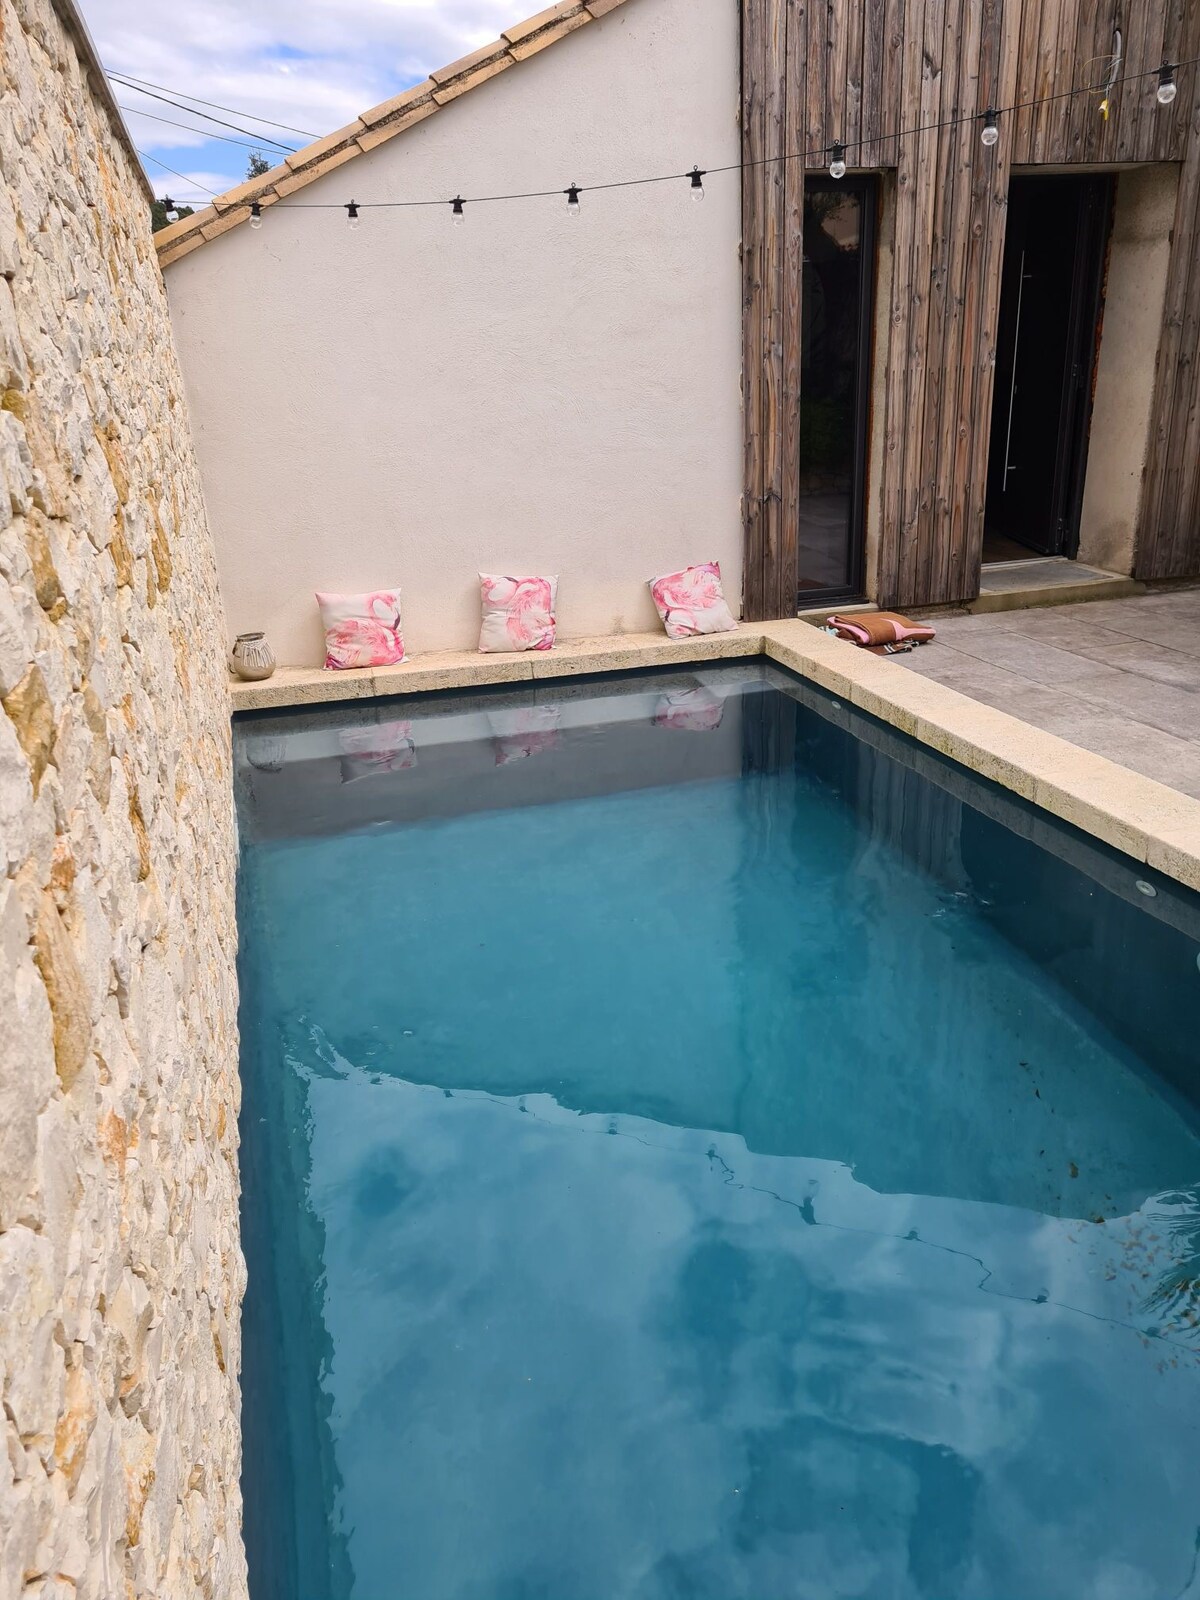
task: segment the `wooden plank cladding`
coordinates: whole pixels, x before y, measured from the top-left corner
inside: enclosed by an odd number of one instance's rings
[[[989,433],[1009,181],[1015,167],[1183,163],[1142,505],[1138,576],[1200,575],[1200,71],[1183,70],[1174,106],[1156,105],[1153,76],[1128,76],[1200,54],[1200,7],[1195,0],[743,0],[743,187],[746,617],[760,619],[794,611],[800,495],[801,276],[804,173],[826,169],[830,143],[845,143],[850,167],[890,172],[884,193],[894,209],[893,281],[876,285],[889,317],[875,350],[874,440],[882,452],[877,568],[867,576],[870,593],[884,605],[936,604],[972,598],[979,590]],[[979,141],[983,111],[1004,106],[999,143],[989,151]],[[1120,52],[1106,118],[1100,113],[1120,34]]]
[[[1163,329],[1157,354],[1149,447],[1141,494],[1136,576],[1148,580],[1200,575],[1200,70],[1181,76],[1176,108],[1184,102],[1184,120],[1189,136],[1179,182],[1168,273]],[[1191,14],[1180,55],[1183,60],[1200,54],[1200,8],[1191,0]]]

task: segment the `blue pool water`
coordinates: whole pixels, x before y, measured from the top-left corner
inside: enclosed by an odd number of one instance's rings
[[[1194,898],[773,669],[760,664],[240,724],[244,1232],[250,1275],[243,1330],[246,1526],[254,1600],[1196,1600],[1200,1584],[1200,1118],[1197,1114],[1200,906]]]

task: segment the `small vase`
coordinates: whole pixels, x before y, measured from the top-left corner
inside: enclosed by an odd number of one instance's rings
[[[251,632],[238,635],[227,658],[230,671],[244,681],[257,681],[269,678],[275,670],[276,662],[273,653],[262,632]]]
[[[283,769],[287,759],[287,743],[283,738],[275,736],[255,736],[246,739],[244,746],[246,757],[250,765],[262,772],[275,773]]]

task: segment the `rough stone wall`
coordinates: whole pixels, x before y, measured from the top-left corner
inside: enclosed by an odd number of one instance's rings
[[[238,1315],[244,1272],[237,1230],[234,846],[223,615],[145,194],[51,0],[0,0],[0,848],[0,1597],[238,1597],[245,1592],[238,1478]]]

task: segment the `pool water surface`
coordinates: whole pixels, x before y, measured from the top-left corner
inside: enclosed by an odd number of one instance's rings
[[[254,1600],[1192,1600],[1200,1589],[1200,1117],[1197,1113],[1200,917],[1197,900],[771,667],[755,664],[241,721],[238,732],[243,1060],[244,1397],[246,1532]]]

